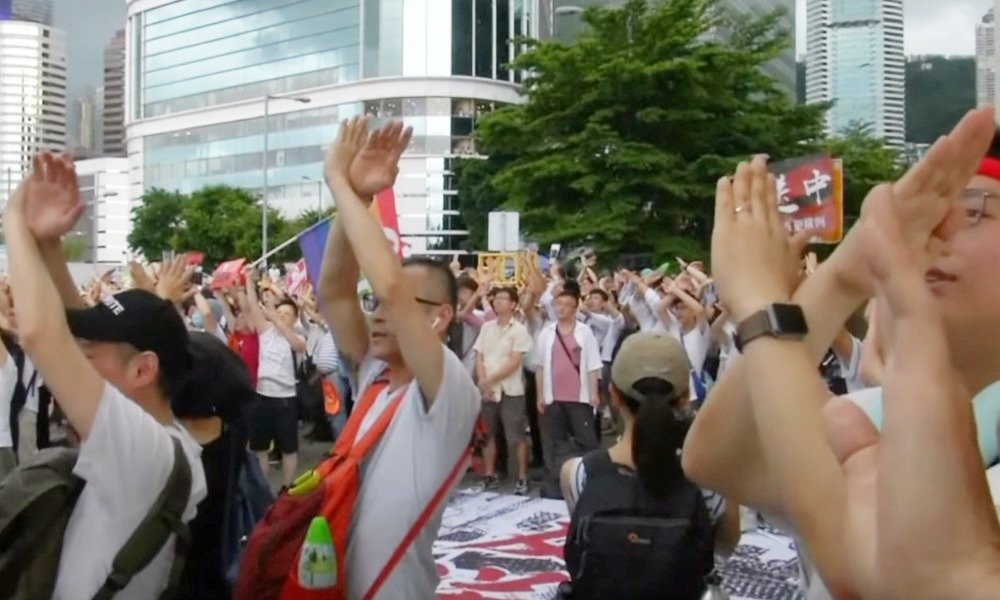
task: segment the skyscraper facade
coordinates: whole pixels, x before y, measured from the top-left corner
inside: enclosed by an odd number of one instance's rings
[[[104,54],[104,77],[102,119],[103,151],[104,156],[117,157],[125,157],[124,102],[125,40],[124,30],[119,30],[106,47]]]
[[[281,3],[269,0],[129,0],[126,36],[125,119],[132,200],[154,187],[189,192],[213,184],[238,185],[266,196],[270,204],[289,214],[331,202],[327,197],[317,199],[324,155],[340,120],[361,114],[371,115],[376,122],[398,118],[415,129],[412,143],[403,158],[395,192],[402,238],[412,253],[447,253],[459,249],[468,232],[459,213],[453,159],[478,154],[472,134],[477,119],[498,106],[518,102],[520,74],[505,67],[522,48],[512,42],[518,35],[537,35],[537,0],[302,0]]]
[[[42,0],[0,1],[0,206],[4,206],[14,187],[19,183],[33,156],[42,150],[63,151],[66,146],[66,42],[64,33],[50,26],[51,18],[51,3]]]
[[[777,26],[789,33],[790,43],[781,56],[765,65],[763,70],[774,78],[782,88],[786,90],[791,98],[795,97],[797,86],[797,75],[795,49],[795,25],[796,5],[795,0],[722,0],[719,5],[723,10],[727,10],[738,18],[743,15],[762,16],[781,9],[784,14]],[[554,38],[564,42],[571,42],[583,32],[582,14],[588,8],[595,6],[610,8],[620,8],[626,0],[542,0],[539,6],[539,19],[540,35],[543,39]]]
[[[998,57],[996,45],[996,8],[991,8],[976,27],[976,78],[977,106],[995,105],[997,94],[997,82]]]
[[[901,148],[905,141],[905,60],[903,48],[903,0],[807,0],[807,69],[806,93],[808,103],[833,102],[826,118],[826,129],[829,134],[841,133],[855,126],[867,127],[871,133],[886,140],[889,144]]]

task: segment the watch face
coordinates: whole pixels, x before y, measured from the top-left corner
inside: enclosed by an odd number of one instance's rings
[[[769,306],[769,311],[775,332],[779,334],[804,335],[809,332],[803,311],[800,306],[791,304],[776,304]]]

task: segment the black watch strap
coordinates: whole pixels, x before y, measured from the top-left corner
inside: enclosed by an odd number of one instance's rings
[[[741,351],[745,345],[756,338],[772,334],[772,328],[767,310],[762,310],[747,318],[738,324],[735,339],[736,350]]]

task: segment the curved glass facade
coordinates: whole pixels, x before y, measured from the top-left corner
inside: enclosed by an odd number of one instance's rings
[[[129,16],[129,148],[135,184],[189,193],[208,185],[223,184],[239,186],[261,193],[264,187],[265,119],[261,113],[245,110],[247,100],[263,104],[264,96],[309,96],[310,104],[273,101],[267,127],[267,196],[270,203],[289,215],[332,202],[320,181],[324,154],[340,120],[364,113],[376,120],[400,119],[414,128],[414,138],[401,163],[401,173],[395,189],[401,232],[412,253],[458,250],[467,232],[459,213],[451,162],[455,157],[477,154],[472,134],[477,118],[496,107],[498,97],[515,102],[518,76],[506,67],[519,50],[513,42],[517,36],[533,34],[531,0],[175,0]],[[473,80],[503,82],[502,92],[473,84],[471,91],[491,99],[455,95],[453,83],[457,77],[468,91]],[[363,81],[393,78],[407,91],[385,98],[385,83],[376,90]],[[156,132],[135,139],[134,125]],[[198,126],[191,126],[189,116],[212,114],[211,119],[198,118]],[[347,89],[354,101],[340,100]]]

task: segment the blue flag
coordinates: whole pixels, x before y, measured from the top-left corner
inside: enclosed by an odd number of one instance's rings
[[[327,238],[328,238],[331,220],[324,220],[308,229],[300,235],[298,242],[302,255],[305,260],[309,279],[315,290],[319,283],[322,262]]]

